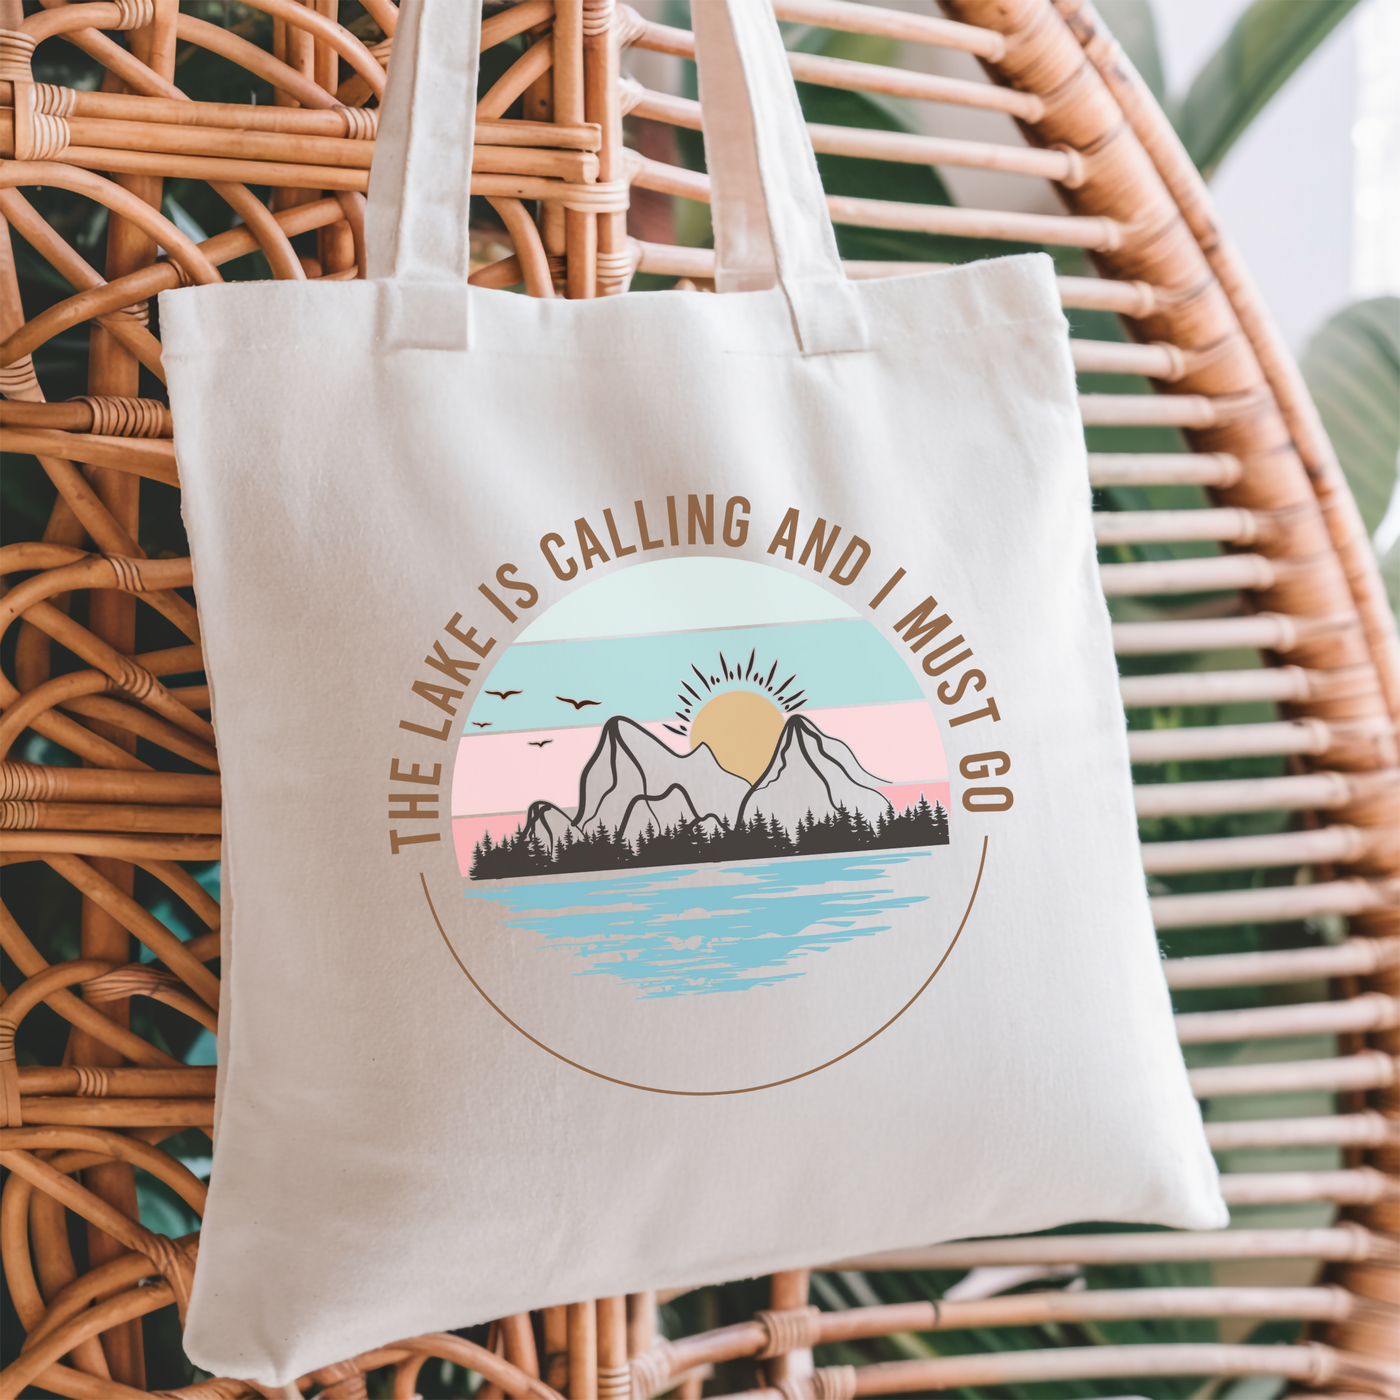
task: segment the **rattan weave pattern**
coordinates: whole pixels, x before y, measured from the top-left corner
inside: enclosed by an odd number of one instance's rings
[[[1038,214],[832,196],[837,223],[1086,249],[1101,275],[1060,279],[1065,306],[1121,314],[1130,339],[1074,342],[1083,374],[1148,376],[1157,393],[1084,393],[1086,425],[1182,429],[1191,451],[1091,455],[1097,486],[1204,486],[1210,508],[1106,512],[1095,519],[1103,545],[1205,540],[1219,554],[1104,564],[1105,591],[1126,602],[1114,635],[1124,658],[1218,653],[1216,670],[1176,671],[1137,661],[1122,683],[1127,707],[1257,703],[1278,707],[1270,721],[1132,732],[1135,760],[1160,764],[1287,754],[1283,776],[1143,785],[1140,816],[1294,812],[1291,828],[1273,834],[1145,845],[1149,874],[1293,867],[1293,883],[1157,896],[1161,930],[1345,916],[1348,936],[1319,946],[1168,961],[1177,989],[1316,984],[1316,998],[1181,1016],[1185,1044],[1335,1035],[1334,1056],[1207,1065],[1192,1071],[1199,1097],[1331,1092],[1335,1113],[1209,1123],[1218,1151],[1320,1144],[1341,1150],[1337,1170],[1226,1173],[1232,1207],[1330,1201],[1339,1213],[1328,1227],[1054,1237],[935,1246],[841,1267],[962,1268],[1217,1260],[1217,1286],[1033,1292],[964,1300],[812,1312],[805,1273],[775,1275],[768,1309],[745,1324],[666,1342],[655,1339],[653,1295],[601,1299],[499,1320],[485,1348],[448,1334],[410,1339],[301,1379],[330,1397],[365,1396],[368,1372],[392,1366],[394,1396],[408,1400],[429,1357],[476,1369],[487,1395],[647,1400],[677,1386],[692,1400],[715,1364],[758,1356],[767,1400],[835,1400],[908,1391],[1151,1375],[1274,1376],[1317,1393],[1400,1396],[1400,649],[1355,506],[1297,372],[1166,120],[1082,0],[944,0],[945,19],[836,0],[776,0],[781,18],[974,54],[991,84],[797,53],[793,72],[805,82],[1004,112],[1020,122],[1025,146],[814,125],[819,152],[994,170],[1055,183],[1068,212]],[[392,0],[362,0],[381,37],[366,43],[339,25],[339,0],[248,0],[275,21],[272,53],[168,0],[0,1],[0,418],[9,450],[36,455],[59,495],[43,539],[6,548],[0,629],[16,629],[13,674],[0,675],[0,825],[4,865],[39,862],[83,895],[81,947],[51,966],[6,910],[0,933],[12,969],[0,1017],[0,1251],[26,1341],[0,1379],[0,1400],[34,1386],[79,1400],[129,1400],[146,1391],[139,1318],[187,1299],[198,1236],[171,1241],[139,1223],[133,1170],[149,1172],[198,1214],[205,1187],[159,1144],[212,1120],[213,1070],[184,1064],[128,1027],[131,998],[151,998],[204,1028],[216,1025],[219,907],[180,863],[218,858],[219,781],[205,685],[186,681],[202,667],[188,560],[147,558],[137,542],[140,493],[178,489],[168,409],[140,393],[139,371],[162,377],[148,300],[165,287],[220,280],[219,266],[258,247],[278,278],[364,276],[363,200],[396,13]],[[621,77],[624,47],[687,55],[691,36],[608,0],[522,0],[490,14],[483,43],[526,42],[480,103],[473,186],[498,212],[515,250],[475,272],[474,283],[573,297],[618,294],[638,270],[706,282],[714,255],[628,234],[629,187],[705,201],[707,177],[623,146],[624,111],[651,127],[699,127],[699,105]],[[911,1332],[1157,1317],[1304,1319],[1312,1339],[1300,1345],[1067,1346],[811,1370],[799,1348]],[[273,107],[193,101],[175,85],[179,45],[210,49],[278,89]],[[93,268],[20,192],[36,185],[62,188],[109,210],[105,267]],[[198,245],[158,212],[163,179],[208,180],[243,223]],[[47,403],[30,355],[72,327],[91,327],[86,397]],[[35,46],[68,42],[98,59],[109,75],[98,92],[34,83]],[[45,257],[75,293],[25,321],[10,238]],[[72,1027],[61,1065],[18,1064],[15,1034],[41,1001]],[[132,896],[138,867],[202,920],[207,931],[183,943]],[[136,654],[136,609],[154,608],[185,636],[184,644]],[[43,767],[11,757],[35,733],[65,748],[86,767]],[[1211,593],[1226,603],[1165,616],[1132,610],[1137,598]],[[1325,1267],[1325,1280],[1284,1288],[1259,1268],[1301,1258]],[[237,1400],[258,1387],[217,1378],[174,1392],[194,1400]],[[81,1275],[69,1247],[68,1220],[86,1222],[89,1267]],[[136,755],[137,737],[188,771],[168,772]],[[852,277],[897,275],[902,264],[849,263]],[[316,255],[298,254],[290,239],[312,233]],[[132,961],[134,936],[158,965]]]

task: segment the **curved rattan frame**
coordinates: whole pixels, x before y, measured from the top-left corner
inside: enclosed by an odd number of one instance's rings
[[[1168,961],[1178,989],[1328,981],[1327,998],[1178,1017],[1184,1044],[1335,1033],[1335,1057],[1194,1070],[1200,1096],[1321,1090],[1337,1094],[1333,1116],[1210,1123],[1216,1148],[1333,1143],[1346,1155],[1340,1171],[1226,1175],[1231,1203],[1333,1201],[1340,1216],[1328,1229],[1065,1236],[936,1246],[842,1266],[930,1268],[1306,1257],[1326,1270],[1314,1285],[1055,1291],[822,1312],[809,1306],[806,1273],[774,1275],[769,1308],[745,1324],[665,1342],[655,1339],[653,1295],[609,1298],[500,1319],[486,1348],[446,1335],[419,1337],[327,1367],[297,1384],[338,1398],[364,1396],[367,1371],[392,1366],[395,1400],[409,1400],[424,1362],[435,1356],[480,1372],[488,1396],[647,1400],[677,1386],[691,1400],[714,1364],[757,1357],[769,1400],[813,1400],[1078,1377],[1275,1375],[1311,1391],[1400,1396],[1400,648],[1357,511],[1297,370],[1212,211],[1203,184],[1150,95],[1084,0],[944,0],[944,20],[833,0],[775,0],[780,18],[964,51],[984,64],[990,85],[801,54],[792,63],[803,81],[1003,111],[1020,123],[1026,146],[813,126],[819,152],[999,170],[1055,183],[1068,213],[1027,214],[831,197],[836,222],[1085,248],[1101,276],[1061,278],[1065,306],[1118,312],[1133,342],[1074,341],[1080,371],[1150,377],[1155,394],[1083,394],[1085,425],[1177,426],[1190,452],[1090,455],[1096,485],[1204,485],[1211,508],[1097,515],[1100,542],[1215,541],[1218,555],[1103,565],[1110,597],[1235,591],[1220,615],[1119,621],[1114,636],[1122,656],[1260,649],[1268,666],[1126,676],[1123,700],[1133,707],[1261,701],[1280,707],[1271,723],[1132,732],[1140,763],[1289,754],[1285,777],[1139,787],[1142,817],[1282,809],[1299,814],[1294,829],[1269,835],[1145,845],[1148,874],[1296,866],[1294,884],[1155,898],[1160,929],[1344,915],[1349,936],[1334,945]],[[18,975],[0,1012],[0,1254],[27,1339],[0,1379],[0,1400],[33,1385],[82,1400],[132,1400],[144,1391],[139,1318],[187,1299],[198,1236],[171,1241],[139,1223],[132,1169],[149,1170],[198,1211],[204,1187],[158,1145],[181,1128],[212,1124],[213,1070],[183,1064],[127,1028],[131,997],[152,997],[201,1026],[216,1023],[219,907],[178,862],[218,858],[219,788],[206,685],[161,683],[200,670],[198,615],[183,596],[190,561],[147,559],[136,542],[140,491],[178,487],[168,409],[137,394],[139,369],[163,378],[147,300],[259,247],[278,278],[364,276],[363,201],[396,10],[391,0],[363,0],[384,38],[368,47],[336,22],[337,0],[249,0],[275,20],[272,54],[163,0],[46,1],[36,14],[0,0],[0,418],[10,450],[35,455],[59,493],[44,539],[5,550],[0,629],[17,628],[14,676],[0,676],[0,826],[4,865],[39,861],[83,895],[80,957],[51,966],[6,910],[0,940]],[[688,56],[692,39],[607,0],[522,0],[486,20],[486,47],[525,34],[525,50],[480,102],[473,189],[493,202],[515,251],[473,273],[476,284],[581,298],[623,292],[638,269],[706,284],[712,253],[628,237],[628,187],[706,201],[707,177],[623,147],[624,112],[659,127],[699,127],[699,106],[620,76],[626,46]],[[1296,1346],[1185,1345],[1067,1347],[810,1370],[807,1348],[903,1332],[1153,1317],[1301,1318],[1312,1340]],[[194,103],[174,83],[177,42],[209,47],[278,88],[278,106]],[[20,191],[47,183],[76,192],[110,210],[106,266],[98,272],[44,222]],[[239,214],[243,226],[196,246],[158,213],[161,180],[206,179]],[[47,403],[30,357],[56,335],[86,322],[92,329],[87,396]],[[74,295],[25,322],[9,237],[23,238],[74,287]],[[73,42],[109,70],[101,92],[34,84],[35,44]],[[15,1032],[40,1001],[72,1026],[61,1065],[18,1064]],[[207,931],[182,943],[131,896],[139,867],[197,914]],[[136,607],[158,608],[187,644],[135,655]],[[45,735],[88,766],[48,768],[8,758],[24,733]],[[235,1400],[259,1388],[218,1378],[179,1392],[203,1400]],[[199,771],[166,773],[135,756],[137,736]],[[80,1275],[68,1246],[67,1216],[87,1222],[90,1268]],[[897,275],[900,264],[851,264],[850,276]],[[83,665],[53,676],[54,642]],[[297,256],[290,239],[315,232],[316,256]],[[159,961],[132,963],[132,936]],[[71,615],[77,592],[88,592],[85,623]],[[273,186],[266,205],[247,186]]]

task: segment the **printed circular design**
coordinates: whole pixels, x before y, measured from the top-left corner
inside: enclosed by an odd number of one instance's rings
[[[656,1093],[703,1096],[752,1092],[816,1074],[867,1045],[907,1013],[941,969],[970,915],[985,868],[986,844],[950,832],[947,771],[936,716],[908,659],[834,591],[782,568],[727,556],[665,559],[600,576],[555,603],[495,658],[462,722],[453,772],[453,839],[462,884],[456,897],[423,879],[424,896],[449,950],[482,998],[517,1031],[558,1059],[608,1081]]]

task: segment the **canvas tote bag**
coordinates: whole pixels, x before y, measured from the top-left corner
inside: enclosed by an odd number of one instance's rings
[[[222,285],[163,293],[160,310],[223,774],[226,933],[215,1164],[185,1340],[201,1367],[272,1384],[387,1340],[549,1304],[825,1263],[859,1252],[1096,1219],[1217,1227],[1226,1217],[1177,1044],[1139,865],[1121,706],[1096,566],[1074,377],[1050,259],[1029,255],[888,281],[846,282],[774,17],[766,0],[697,0],[694,7],[722,296],[662,293],[568,302],[467,287],[469,184],[479,5],[461,0],[405,0],[371,183],[369,281]]]

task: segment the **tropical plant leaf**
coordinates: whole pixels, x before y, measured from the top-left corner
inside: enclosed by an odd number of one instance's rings
[[[1381,572],[1392,610],[1400,621],[1400,540],[1397,540],[1381,558]]]
[[[1150,0],[1098,0],[1097,10],[1159,102],[1165,98],[1165,80],[1154,14]]]
[[[166,193],[162,201],[162,212],[175,226],[182,233],[196,243],[204,242],[209,236],[194,217],[190,213],[173,195]]]
[[[783,26],[785,46],[791,51],[815,54],[852,61],[889,66],[898,62],[901,41],[885,36],[861,34],[849,31],[832,31],[815,25],[788,24]]]
[[[1173,122],[1197,167],[1208,177],[1270,99],[1360,1],[1356,0],[1255,0],[1236,22],[1228,37],[1197,74],[1184,98],[1174,105]]]
[[[1368,532],[1374,532],[1385,516],[1395,491],[1400,434],[1400,297],[1388,296],[1355,303],[1328,319],[1309,341],[1301,362],[1302,371],[1349,482]],[[1400,558],[1388,565],[1393,579],[1400,570]]]
[[[1380,576],[1385,580],[1386,592],[1390,597],[1390,609],[1400,620],[1400,540],[1396,540],[1380,562]]]

